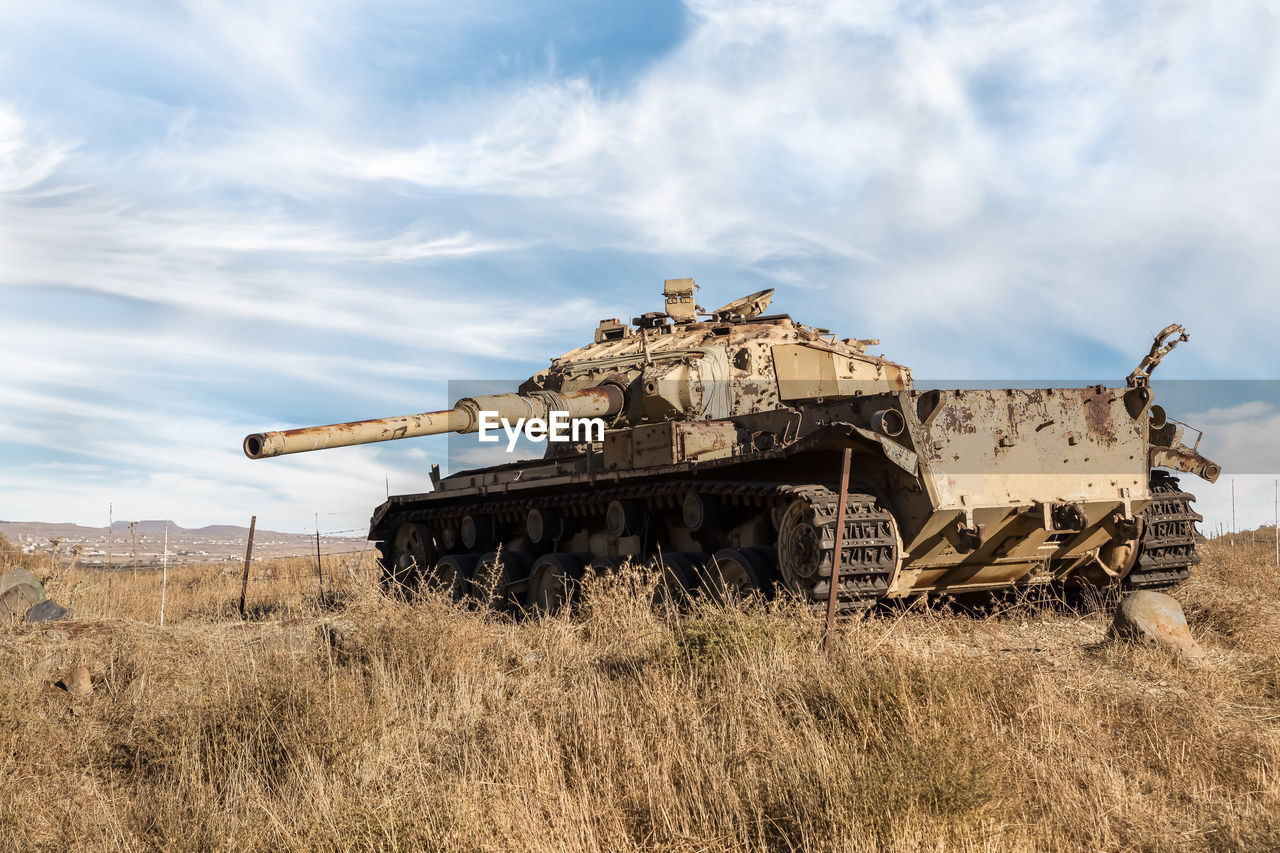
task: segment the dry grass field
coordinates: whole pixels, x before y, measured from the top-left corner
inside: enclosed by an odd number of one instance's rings
[[[1158,650],[1105,643],[1106,613],[1008,601],[982,615],[931,605],[844,623],[835,655],[821,655],[819,619],[787,603],[653,615],[640,576],[587,588],[577,614],[519,621],[432,599],[406,605],[377,595],[367,562],[325,565],[333,601],[321,608],[309,564],[274,566],[277,579],[251,585],[249,621],[235,615],[240,580],[209,566],[170,573],[164,628],[160,628],[158,573],[53,571],[48,593],[76,609],[79,618],[53,626],[0,626],[0,845],[10,849],[111,849],[688,850],[1272,850],[1280,848],[1280,593],[1271,551],[1208,543],[1200,571],[1177,592],[1210,663],[1198,668]],[[90,668],[95,690],[78,698],[53,685],[76,664]]]

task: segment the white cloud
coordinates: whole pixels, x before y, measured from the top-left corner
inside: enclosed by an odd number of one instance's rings
[[[0,100],[0,193],[16,193],[30,191],[55,172],[66,156],[66,149],[54,145],[32,143],[26,123],[12,106]]]
[[[1255,407],[1251,404],[1243,404],[1234,417],[1225,412],[1220,412],[1218,417],[1197,417],[1188,421],[1195,427],[1204,427],[1207,438],[1201,442],[1201,450],[1221,465],[1224,471],[1235,475],[1280,473],[1280,445],[1275,438],[1280,432],[1280,416],[1270,404]],[[1191,444],[1196,437],[1193,431],[1184,441]]]
[[[601,94],[582,79],[540,80],[467,108],[468,120],[457,124],[440,104],[424,105],[418,120],[431,129],[420,145],[389,145],[363,133],[317,138],[276,124],[260,125],[196,156],[202,172],[233,182],[238,174],[307,198],[349,193],[353,183],[408,185],[424,191],[539,199],[543,241],[632,250],[662,256],[702,254],[795,283],[806,279],[794,271],[821,257],[830,276],[915,289],[952,288],[971,294],[970,304],[918,304],[929,320],[992,327],[990,305],[1031,296],[1037,310],[1066,308],[1054,321],[1107,344],[1120,338],[1136,317],[1201,300],[1212,282],[1191,279],[1177,257],[1195,250],[1242,294],[1259,294],[1258,262],[1275,261],[1268,226],[1280,212],[1273,152],[1280,92],[1280,53],[1249,7],[1186,8],[1173,5],[1121,11],[1075,4],[1007,10],[925,5],[914,14],[894,4],[693,3],[690,37],[621,94]],[[1174,263],[1175,275],[1154,290],[1152,263]]]
[[[1190,413],[1183,417],[1189,422],[1211,425],[1229,424],[1241,422],[1256,422],[1276,414],[1276,408],[1275,403],[1261,400],[1253,400],[1225,407],[1214,408],[1203,412]]]
[[[852,335],[877,337],[921,376],[1079,375],[1081,368],[1127,373],[1158,328],[1176,319],[1193,328],[1195,342],[1161,370],[1169,375],[1265,376],[1278,363],[1271,323],[1280,250],[1272,232],[1280,216],[1280,35],[1263,4],[991,5],[691,0],[685,38],[624,85],[604,88],[586,76],[551,71],[439,91],[390,92],[373,74],[455,35],[459,16],[505,17],[488,6],[413,12],[418,48],[396,38],[379,68],[358,60],[383,45],[360,42],[386,10],[335,2],[269,7],[196,1],[151,16],[75,7],[83,22],[173,71],[175,94],[136,93],[85,80],[82,103],[135,110],[156,124],[122,143],[93,133],[49,133],[32,97],[0,103],[0,289],[42,287],[141,303],[165,319],[124,320],[123,334],[81,323],[60,341],[55,319],[24,317],[0,353],[23,374],[0,379],[0,393],[58,410],[58,402],[21,395],[79,393],[117,372],[158,379],[175,370],[255,374],[262,382],[394,402],[420,394],[420,383],[471,372],[487,359],[538,363],[585,336],[634,267],[678,265],[726,300],[736,294],[700,271],[777,281],[776,307]],[[192,480],[264,490],[271,478],[240,474],[233,445],[211,452],[169,433]],[[350,492],[362,476],[352,454],[288,467],[295,495]],[[1246,409],[1196,416],[1231,445],[1256,441],[1270,413]],[[545,292],[547,278],[580,270],[593,284],[616,259],[614,291]],[[213,442],[214,407],[229,405],[249,420],[248,402],[220,399],[185,423]],[[126,441],[94,443],[93,453],[133,460]]]

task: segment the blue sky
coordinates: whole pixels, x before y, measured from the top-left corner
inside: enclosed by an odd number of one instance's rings
[[[881,337],[883,352],[924,376],[961,380],[1123,378],[1162,325],[1183,321],[1193,337],[1160,371],[1180,379],[1279,379],[1275,326],[1280,244],[1280,2],[1039,4],[742,2],[496,3],[0,3],[0,518],[104,522],[109,502],[118,518],[170,517],[188,526],[258,517],[264,528],[306,529],[316,514],[356,529],[386,492],[424,489],[429,463],[444,460],[445,441],[429,439],[250,463],[238,446],[245,432],[446,407],[448,380],[524,377],[588,338],[598,318],[655,310],[664,277],[696,276],[708,303],[775,286],[777,309],[855,337]],[[1270,438],[1280,430],[1280,409],[1271,401],[1205,399],[1194,413],[1211,425],[1203,450],[1266,452],[1265,471],[1280,471]],[[1240,474],[1241,521],[1270,520],[1271,479]],[[1230,500],[1222,485],[1202,492],[1201,511],[1220,520]]]

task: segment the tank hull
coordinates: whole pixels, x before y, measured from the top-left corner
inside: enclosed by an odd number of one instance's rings
[[[845,488],[856,510],[846,524],[842,559],[850,574],[839,595],[842,607],[865,607],[880,599],[940,592],[966,592],[1062,582],[1109,586],[1143,575],[1142,542],[1156,498],[1150,466],[1149,420],[1126,407],[1126,388],[1082,388],[886,392],[723,419],[660,422],[610,432],[600,448],[565,458],[516,463],[444,477],[433,492],[392,497],[375,511],[369,538],[381,543],[390,586],[411,586],[431,575],[418,567],[457,554],[479,565],[494,551],[507,555],[500,594],[526,605],[533,565],[546,555],[560,555],[583,571],[628,561],[646,563],[677,555],[692,566],[691,588],[723,594],[719,554],[749,550],[757,557],[759,586],[788,588],[816,603],[827,598],[834,505],[844,447],[853,450],[852,474]],[[1166,560],[1145,586],[1175,584],[1195,560],[1189,495],[1175,508],[1182,521],[1179,562]],[[430,552],[408,554],[396,545],[407,524],[431,541]]]

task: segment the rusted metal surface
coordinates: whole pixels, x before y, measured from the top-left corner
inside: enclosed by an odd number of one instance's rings
[[[452,432],[469,433],[478,430],[479,411],[492,411],[509,420],[536,417],[545,419],[552,410],[564,411],[574,418],[605,417],[617,414],[623,404],[623,393],[615,386],[604,386],[560,393],[541,392],[530,395],[509,394],[464,398],[453,409],[412,415],[252,434],[244,438],[243,449],[248,458],[257,459],[287,454]]]
[[[1211,483],[1216,482],[1221,472],[1220,467],[1192,449],[1180,444],[1173,447],[1154,446],[1150,448],[1150,467],[1155,468],[1161,467],[1194,474]]]
[[[1115,426],[1112,417],[1112,405],[1115,401],[1115,395],[1096,393],[1085,397],[1083,401],[1085,417],[1086,430],[1089,436],[1099,443],[1110,445],[1114,445],[1117,439]]]
[[[1187,333],[1177,324],[1164,328],[1123,387],[917,390],[907,367],[867,351],[875,339],[844,338],[767,311],[773,291],[754,293],[707,313],[697,303],[692,279],[669,279],[664,285],[665,310],[600,321],[588,343],[558,356],[513,393],[462,399],[451,409],[402,417],[260,434],[246,437],[245,450],[252,458],[453,431],[474,432],[482,409],[513,420],[564,411],[575,417],[604,417],[609,424],[603,441],[525,461],[433,478],[435,492],[393,497],[375,511],[370,533],[394,564],[397,530],[409,523],[429,532],[442,556],[481,557],[459,551],[461,520],[493,532],[482,548],[531,560],[547,548],[604,561],[682,553],[681,564],[730,547],[751,567],[774,565],[778,558],[779,523],[797,494],[833,496],[842,456],[850,457],[861,513],[882,512],[892,521],[893,571],[867,557],[854,570],[879,578],[867,595],[899,597],[926,591],[983,589],[1058,581],[1115,584],[1159,555],[1159,571],[1147,567],[1149,583],[1163,583],[1190,565],[1189,509],[1168,510],[1170,487],[1157,467],[1217,479],[1219,466],[1179,441],[1186,427],[1165,415],[1148,383],[1151,373]],[[532,510],[553,512],[563,537],[552,543],[527,539],[527,520]],[[1148,516],[1179,528],[1177,547],[1149,541]],[[606,498],[626,505],[634,523],[614,530],[605,524]],[[678,509],[688,499],[703,508],[704,521],[690,529]],[[834,506],[817,501],[806,512],[834,512]],[[864,557],[888,548],[882,539]],[[788,551],[789,565],[804,560]]]
[[[246,457],[258,459],[294,453],[370,443],[463,430],[471,424],[468,413],[455,409],[411,415],[251,434],[244,439],[243,446]]]
[[[627,430],[616,430],[606,434],[603,450],[604,468],[610,471],[643,469],[661,466],[674,466],[685,462],[702,463],[729,458],[742,451],[737,428],[729,421],[696,421],[692,422],[670,422],[642,426]]]
[[[1127,385],[1131,387],[1147,385],[1151,374],[1159,364],[1179,343],[1188,341],[1190,336],[1181,325],[1171,324],[1157,334],[1148,354],[1144,357],[1138,366],[1127,378]]]
[[[1004,507],[1059,500],[1119,501],[1124,488],[1134,495],[1144,494],[1148,477],[1146,422],[1132,419],[1113,389],[1078,389],[960,390],[942,393],[943,409],[928,427],[921,425],[916,442],[938,507]]]

